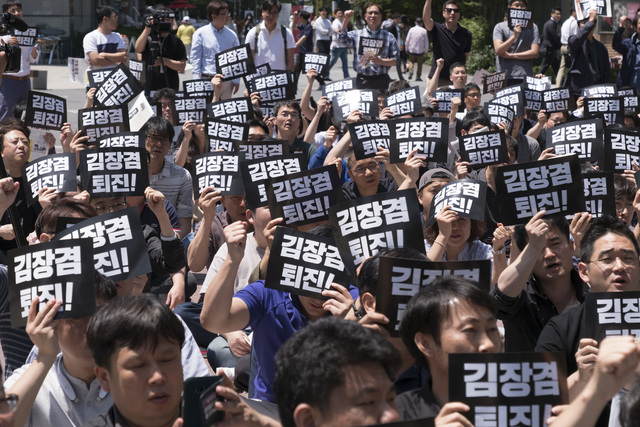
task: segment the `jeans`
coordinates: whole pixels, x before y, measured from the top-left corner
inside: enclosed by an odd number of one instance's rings
[[[347,58],[348,52],[348,48],[333,48],[332,53],[331,61],[329,67],[329,72],[339,58],[342,60],[342,64],[343,74],[345,79],[349,78],[348,57]]]

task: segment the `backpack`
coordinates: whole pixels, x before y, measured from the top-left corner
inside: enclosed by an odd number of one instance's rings
[[[289,67],[288,60],[287,50],[287,46],[286,27],[283,25],[281,25],[281,32],[283,39],[284,43],[285,63],[286,67]],[[255,46],[254,53],[257,54],[258,52],[258,38],[260,31],[260,25],[256,25],[254,28],[254,48]]]

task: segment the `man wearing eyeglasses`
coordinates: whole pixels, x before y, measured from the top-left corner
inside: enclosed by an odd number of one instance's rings
[[[433,60],[430,72],[428,76],[429,80],[433,78],[438,59],[443,58],[445,62],[441,73],[437,87],[446,86],[450,84],[449,74],[451,65],[458,62],[465,64],[469,56],[472,42],[472,36],[470,31],[458,24],[461,14],[460,6],[456,0],[447,0],[443,6],[443,13],[444,23],[436,23],[432,18],[432,0],[426,0],[423,10],[423,19],[425,26],[428,31],[428,37],[433,43]]]
[[[258,66],[269,63],[272,70],[287,70],[291,72],[295,71],[294,54],[296,45],[292,31],[282,25],[278,26],[277,24],[282,5],[278,0],[266,0],[262,5],[262,17],[263,21],[247,34],[246,39],[251,48],[254,58],[255,65]]]
[[[210,24],[200,28],[193,34],[190,56],[190,60],[193,67],[192,75],[194,79],[205,78],[213,78],[217,73],[215,55],[223,51],[239,46],[238,36],[225,25],[226,21],[230,14],[227,3],[220,0],[213,0],[207,6],[207,15],[210,20]],[[220,100],[230,99],[238,90],[239,86],[239,79],[236,79],[222,82],[220,94]]]
[[[347,173],[351,179],[343,185],[343,194],[346,200],[350,200],[383,192],[388,192],[395,191],[399,189],[397,182],[391,177],[381,178],[381,170],[380,166],[381,156],[372,157],[359,160],[356,159],[353,149],[349,148],[344,157],[348,169]],[[395,166],[389,165],[388,168]]]

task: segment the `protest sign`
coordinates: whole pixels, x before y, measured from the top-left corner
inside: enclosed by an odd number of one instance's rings
[[[493,93],[505,87],[506,87],[507,81],[506,72],[500,72],[483,76],[483,94]]]
[[[240,123],[228,121],[206,119],[206,131],[207,143],[209,151],[223,150],[224,151],[234,151],[234,142],[244,141],[248,139],[249,129],[249,125],[245,123]]]
[[[451,112],[451,100],[454,98],[459,98],[462,102],[465,97],[465,89],[450,89],[439,89],[435,91],[434,96],[438,103],[434,107],[434,112]],[[459,111],[464,111],[465,106],[463,101],[459,108]]]
[[[515,116],[515,110],[508,106],[497,103],[493,101],[484,105],[484,109],[485,115],[487,115],[492,123],[499,124],[505,122],[510,132]]]
[[[636,340],[640,337],[640,291],[627,291],[625,292],[592,292],[585,295],[585,337],[592,338],[600,343],[607,336],[634,336]],[[618,260],[610,255],[606,255],[602,260],[593,261],[603,268],[607,265],[611,265],[621,262],[623,266],[638,266],[638,258],[636,254],[628,254]]]
[[[548,113],[554,112],[569,111],[575,109],[575,101],[569,88],[560,88],[556,89],[552,89],[543,91],[543,109]]]
[[[144,63],[141,61],[130,59],[128,61],[128,68],[131,73],[143,86],[146,80],[145,69]]]
[[[265,187],[267,179],[280,177],[299,172],[307,169],[307,161],[304,153],[296,153],[270,158],[264,158],[245,161],[240,164],[240,169],[243,182],[245,189],[245,197],[247,206],[251,209],[267,205],[268,200]]]
[[[521,26],[522,29],[529,29],[533,27],[532,11],[530,10],[508,8],[508,26],[512,29],[517,26]]]
[[[213,85],[210,79],[202,78],[204,79],[187,80],[183,82],[183,92],[191,96],[212,98],[214,90]]]
[[[547,130],[547,148],[553,147],[556,155],[577,154],[581,162],[598,162],[602,161],[604,155],[603,128],[603,121],[600,117],[595,119],[572,121],[561,124],[557,124]]]
[[[141,132],[122,132],[117,134],[100,137],[98,140],[98,148],[145,148],[145,135]]]
[[[293,99],[295,94],[292,75],[287,71],[276,71],[265,75],[254,77],[250,83],[250,93],[258,92],[260,97],[261,107],[263,103],[272,104],[281,100]]]
[[[24,188],[28,207],[38,200],[38,193],[43,188],[55,188],[58,193],[70,191],[77,192],[76,169],[76,158],[74,153],[64,153],[50,155],[28,163],[22,167],[22,183]]]
[[[62,126],[67,120],[67,112],[66,99],[58,96],[40,92],[29,91],[28,95],[24,121],[26,126],[59,131]]]
[[[632,170],[632,164],[640,165],[640,130],[634,129],[620,128],[616,129],[607,127],[604,131],[604,140],[607,141],[607,148],[604,152],[604,158],[601,170],[621,173],[625,170]]]
[[[89,83],[90,88],[97,88],[106,80],[113,70],[113,68],[106,68],[108,69],[87,70],[87,76]]]
[[[582,88],[581,96],[586,97],[599,98],[614,97],[618,95],[617,88],[615,84],[598,84]]]
[[[443,209],[448,206],[461,217],[482,221],[484,220],[487,186],[486,182],[466,178],[468,179],[458,180],[445,184],[432,199],[429,216],[426,226],[428,227],[437,221],[435,217]]]
[[[460,157],[462,161],[468,162],[472,168],[477,169],[496,164],[508,163],[509,159],[505,131],[501,129],[494,131],[473,133],[461,136],[459,141]]]
[[[614,176],[613,172],[596,172],[583,175],[584,193],[586,210],[594,217],[599,217],[606,215],[616,216],[615,190],[614,187]]]
[[[83,187],[93,197],[111,197],[142,196],[149,185],[148,163],[146,151],[141,148],[94,148],[80,151],[80,174]]]
[[[612,123],[624,124],[624,97],[615,96],[617,97],[599,98],[584,98],[584,117],[589,118],[602,116],[607,124],[614,124]]]
[[[287,141],[281,140],[258,140],[254,141],[234,141],[234,151],[243,152],[245,156],[245,160],[249,160],[273,157],[281,156],[289,153],[289,146]]]
[[[325,75],[328,70],[329,58],[331,57],[327,54],[317,53],[304,53],[304,66],[303,73],[305,74],[311,69],[315,69],[319,76]]]
[[[194,194],[194,199],[197,200],[205,189],[210,186],[214,187],[214,191],[220,191],[222,195],[244,195],[244,189],[239,167],[240,162],[244,160],[243,153],[223,152],[212,152],[194,156],[192,160],[192,174]]]
[[[207,112],[210,119],[220,119],[230,121],[243,123],[254,118],[253,109],[250,97],[245,97],[243,98],[235,98],[216,102],[207,105]]]
[[[355,78],[346,79],[332,82],[326,82],[326,83],[322,90],[322,95],[327,97],[328,101],[332,101],[335,96],[341,93],[349,91],[355,89]]]
[[[418,114],[422,113],[422,106],[420,93],[418,87],[413,87],[406,89],[387,96],[385,99],[384,106],[390,108],[394,116],[399,116],[411,114]]]
[[[122,63],[117,66],[99,86],[94,95],[94,106],[105,106],[105,107],[122,105],[128,103],[144,91],[143,87],[137,79],[132,75],[130,70]]]
[[[256,73],[256,69],[249,44],[243,44],[220,52],[215,55],[215,59],[217,74],[223,75],[223,81],[235,79]]]
[[[346,120],[350,113],[355,110],[359,110],[362,115],[362,119],[367,120],[378,117],[379,114],[377,100],[377,91],[364,89],[362,90],[351,90],[347,92],[341,93],[333,97],[332,103],[334,114],[334,122],[339,123]]]
[[[597,11],[597,15],[604,17],[611,17],[613,9],[612,9],[610,0],[574,0],[574,4],[576,13],[576,18],[578,21],[589,18],[589,14],[590,10],[594,9]]]
[[[376,156],[378,152],[378,147],[385,149],[389,149],[390,141],[390,122],[386,120],[376,120],[372,121],[358,122],[347,125],[348,130],[351,137],[355,158],[358,160]]]
[[[437,162],[445,162],[447,157],[448,143],[448,119],[444,118],[408,118],[404,119],[397,119],[390,121],[391,138],[390,145],[390,163],[400,163],[404,162],[413,150],[418,149],[416,156],[421,157],[428,161]]]
[[[188,121],[192,121],[198,123],[204,123],[207,112],[208,97],[204,96],[190,96],[182,98],[176,98],[174,101],[174,107],[178,117],[177,125],[182,125]]]
[[[104,135],[110,135],[122,132],[129,131],[128,109],[127,105],[119,105],[121,106],[110,107],[79,109],[78,114],[79,129],[88,137],[87,145],[91,146],[96,144],[98,139]]]

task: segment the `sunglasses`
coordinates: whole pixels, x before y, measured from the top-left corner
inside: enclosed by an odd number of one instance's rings
[[[460,11],[460,9],[456,8],[445,8],[445,11],[449,13],[459,13]]]

